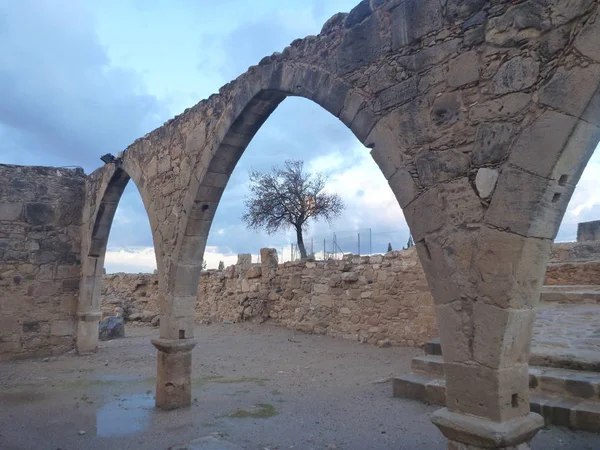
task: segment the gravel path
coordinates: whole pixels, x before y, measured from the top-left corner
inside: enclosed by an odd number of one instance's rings
[[[428,418],[436,408],[391,396],[391,376],[410,371],[410,360],[421,350],[406,348],[378,348],[323,336],[307,335],[268,325],[235,324],[197,327],[196,334],[199,343],[194,351],[194,405],[190,408],[167,413],[153,409],[153,397],[156,351],[149,342],[158,330],[144,327],[128,327],[128,338],[104,343],[96,354],[89,356],[64,355],[59,357],[0,363],[0,449],[92,450],[97,449],[170,449],[206,437],[190,448],[300,449],[445,449],[444,439]],[[533,449],[600,449],[600,435],[553,428],[539,433],[533,444]]]

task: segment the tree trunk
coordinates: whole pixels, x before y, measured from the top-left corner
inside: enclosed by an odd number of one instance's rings
[[[303,241],[302,230],[300,226],[300,228],[296,227],[297,240],[297,244],[300,252],[301,258],[302,259],[306,259],[307,257],[305,246]]]

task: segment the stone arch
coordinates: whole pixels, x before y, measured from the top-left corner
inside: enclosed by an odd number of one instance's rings
[[[191,336],[193,332],[193,309],[195,305],[204,249],[211,225],[221,196],[238,161],[254,136],[272,113],[287,96],[300,96],[316,103],[344,122],[362,143],[374,147],[373,141],[366,141],[370,131],[367,124],[355,119],[358,111],[362,106],[361,117],[373,114],[367,105],[363,93],[318,67],[278,64],[273,66],[262,66],[239,86],[230,102],[231,108],[225,111],[217,123],[215,140],[203,151],[210,156],[206,167],[200,164],[197,176],[191,184],[185,204],[190,208],[182,230],[182,238],[174,253],[175,273],[171,280],[173,310],[179,311],[180,317],[172,317],[166,310],[168,318],[161,329],[161,336],[175,338],[184,330],[184,335]]]
[[[165,298],[158,350],[157,405],[168,408],[190,404],[190,374],[194,308],[199,266],[214,211],[237,160],[262,123],[287,95],[299,95],[316,102],[341,119],[368,148],[384,174],[405,213],[434,298],[445,365],[448,408],[432,419],[457,448],[464,444],[487,447],[516,445],[528,440],[541,427],[540,416],[529,414],[527,364],[533,319],[545,262],[568,199],[591,150],[598,126],[599,35],[598,0],[497,2],[482,0],[364,0],[348,14],[334,15],[317,35],[298,40],[278,54],[267,57],[209,99],[198,104],[134,144],[126,151],[126,159],[137,160],[148,189],[166,193],[148,209],[163,216],[156,229],[165,241]],[[174,180],[168,176],[169,168],[180,176]]]
[[[107,165],[93,173],[88,179],[86,210],[83,215],[87,219],[85,223],[84,238],[82,242],[82,274],[78,312],[77,348],[80,353],[94,351],[98,344],[98,323],[101,318],[101,288],[104,272],[104,261],[113,220],[123,193],[131,178],[121,161]]]

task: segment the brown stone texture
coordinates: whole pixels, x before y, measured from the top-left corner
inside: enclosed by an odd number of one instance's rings
[[[0,166],[0,360],[13,358],[59,354],[71,350],[75,344],[76,317],[81,273],[80,255],[81,247],[81,215],[84,203],[85,176],[81,169],[62,169],[47,167]]]
[[[415,249],[370,256],[348,256],[344,260],[321,262],[300,261],[275,265],[262,259],[262,264],[229,266],[224,272],[211,270],[201,273],[195,316],[197,320],[205,323],[226,321],[267,320],[300,331],[330,335],[372,344],[419,346],[437,334],[435,313],[432,300]],[[157,276],[147,274],[115,274],[104,277],[102,310],[107,315],[121,315],[130,320],[150,321],[159,312]],[[270,267],[271,271],[261,269]]]
[[[581,286],[588,285],[600,285],[600,261],[587,261],[583,262],[550,263],[547,268],[544,285],[577,285]]]

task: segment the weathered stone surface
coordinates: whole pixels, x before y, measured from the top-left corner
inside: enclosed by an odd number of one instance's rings
[[[344,36],[337,55],[336,66],[338,70],[342,73],[350,72],[377,59],[380,55],[382,51],[381,40],[379,30],[380,25],[376,16],[370,14],[365,20],[348,30]]]
[[[515,115],[519,114],[527,107],[531,100],[531,95],[523,93],[513,93],[491,100],[475,105],[471,107],[469,113],[471,120],[478,122],[490,120],[500,120],[513,119]]]
[[[492,80],[490,91],[494,94],[504,94],[519,91],[531,87],[537,80],[539,73],[539,65],[531,58],[518,56],[509,60],[502,65]]]
[[[597,44],[600,40],[600,21],[596,16],[596,19],[588,23],[581,32],[575,42],[575,46],[577,50],[587,57],[600,63],[600,50]]]
[[[417,80],[415,76],[405,81],[382,91],[379,95],[375,110],[378,111],[402,105],[413,99],[417,96]]]
[[[120,317],[109,317],[100,322],[99,327],[99,340],[104,341],[125,337],[124,320]]]
[[[569,70],[559,68],[550,81],[541,88],[539,98],[540,103],[550,106],[572,116],[581,117],[585,111],[592,97],[600,85],[600,65],[596,64],[592,64],[584,68],[576,67]],[[572,86],[580,86],[575,91]]]
[[[574,117],[552,111],[547,111],[532,124],[522,132],[513,149],[509,159],[510,163],[525,170],[545,177],[549,176],[568,140],[577,121]]]
[[[480,76],[479,72],[480,64],[478,56],[475,51],[470,51],[460,55],[449,62],[449,68],[447,76],[448,84],[452,87],[459,87],[479,80]]]
[[[484,199],[491,197],[496,185],[499,175],[498,170],[486,168],[482,168],[477,171],[476,180],[475,178],[476,187],[480,197]]]
[[[497,122],[489,124],[485,123],[478,127],[474,150],[472,156],[472,161],[475,166],[479,166],[491,164],[497,164],[503,161],[510,151],[510,145],[517,128],[514,124],[506,122]]]
[[[0,220],[11,221],[15,221],[19,219],[23,211],[23,207],[22,203],[0,203]]]
[[[434,0],[424,0],[418,1],[410,0],[402,3],[392,11],[391,17],[392,23],[392,48],[395,50],[412,43],[433,31],[442,28],[443,24],[442,7],[438,1]]]
[[[451,150],[447,150],[442,152],[430,152],[420,157],[416,161],[416,167],[421,185],[425,186],[429,186],[456,178],[464,176],[468,173],[469,167],[469,157],[461,152]]]
[[[47,167],[26,167],[0,164],[0,311],[19,327],[14,327],[4,322],[0,323],[0,360],[63,353],[73,349],[75,342],[76,314],[81,271],[80,261],[81,241],[81,212],[84,202],[85,176],[81,168],[76,170]]]

